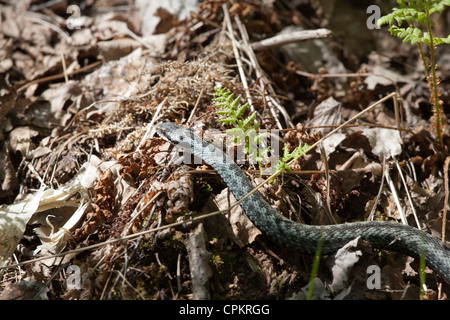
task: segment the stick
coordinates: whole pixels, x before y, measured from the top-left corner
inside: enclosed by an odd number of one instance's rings
[[[323,29],[310,30],[306,30],[298,31],[286,34],[282,34],[256,42],[251,44],[252,49],[256,51],[268,50],[272,48],[281,46],[292,43],[314,39],[331,37],[331,31],[327,29],[321,28]]]

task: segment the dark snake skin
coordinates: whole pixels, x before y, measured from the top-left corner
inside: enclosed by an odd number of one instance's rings
[[[259,192],[255,192],[240,204],[243,209],[254,225],[276,242],[309,255],[314,255],[319,241],[323,241],[321,254],[325,255],[333,253],[358,236],[370,243],[372,247],[400,252],[416,258],[423,252],[427,265],[443,278],[446,282],[450,284],[450,250],[445,249],[441,241],[427,233],[407,225],[383,221],[347,223],[336,225],[314,226],[297,223],[286,218],[273,209]],[[236,163],[221,150],[197,136],[189,129],[173,123],[161,123],[156,126],[156,130],[161,137],[174,144],[181,146],[188,153],[200,157],[206,163],[212,166],[222,178],[238,201],[254,189],[253,185]]]

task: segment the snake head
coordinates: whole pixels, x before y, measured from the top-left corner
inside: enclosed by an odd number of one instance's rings
[[[189,130],[180,125],[174,123],[166,122],[160,122],[162,123],[158,123],[155,127],[156,131],[160,137],[174,144],[183,143],[181,142],[185,141],[189,134]]]

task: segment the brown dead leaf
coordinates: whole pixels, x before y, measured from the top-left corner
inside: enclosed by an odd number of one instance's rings
[[[50,102],[50,113],[59,124],[63,126],[67,124],[69,120],[73,117],[72,113],[66,110],[72,107],[72,112],[75,113],[80,106],[76,106],[77,97],[81,95],[81,88],[78,81],[70,81],[65,83],[52,87],[48,89],[42,93],[42,97],[46,100]]]
[[[0,151],[0,166],[3,170],[0,170],[0,200],[4,197],[11,196],[14,194],[14,190],[18,187],[19,183],[16,172],[12,163],[10,157],[9,151],[6,144],[2,144]]]
[[[38,131],[31,128],[27,126],[25,127],[18,127],[12,130],[10,134],[10,148],[15,152],[19,152],[24,157],[28,157],[32,151],[37,147],[34,141],[33,143],[33,138],[35,138],[39,135]]]
[[[130,53],[141,46],[139,42],[135,40],[127,38],[119,38],[121,39],[116,39],[105,41],[100,41],[97,43],[99,52],[103,57],[105,61],[117,60],[118,59],[129,54]]]
[[[0,295],[0,300],[48,300],[47,294],[49,290],[45,285],[45,284],[38,281],[30,281],[22,280],[22,281],[15,283],[8,282],[4,287],[2,292]]]
[[[16,91],[3,76],[0,76],[0,123],[1,123],[12,107],[14,105],[16,97]],[[2,72],[1,67],[2,69],[1,61],[0,64],[0,75]],[[1,57],[1,49],[0,52],[0,60],[4,61]]]
[[[254,225],[246,215],[240,206],[236,206],[230,210],[229,216],[229,220],[235,237],[241,241],[244,245],[247,244],[253,243],[257,236],[262,233]],[[220,210],[224,210],[230,207],[236,201],[233,195],[229,191],[227,187],[216,197],[214,201],[219,209]]]
[[[330,97],[325,100],[315,107],[314,111],[314,115],[312,119],[308,123],[309,126],[317,126],[338,124],[342,123],[342,119],[341,112],[342,103],[341,103],[332,97]],[[325,129],[320,129],[321,132],[325,131]]]

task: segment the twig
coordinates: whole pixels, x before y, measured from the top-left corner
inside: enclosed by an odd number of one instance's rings
[[[356,120],[364,114],[378,106],[380,104],[392,98],[396,98],[397,94],[396,92],[392,92],[392,93],[379,100],[357,114],[342,124],[331,131],[318,141],[311,145],[306,152],[306,153],[313,149],[314,148],[320,143],[327,138],[338,131],[343,127],[347,125]]]
[[[385,172],[385,177],[392,194],[400,216],[401,220],[403,224],[407,224],[407,221],[402,207],[401,206],[397,192],[395,186],[389,172],[388,168]]]
[[[64,77],[66,84],[69,81],[67,73],[66,65],[64,55],[64,54],[61,50],[61,59],[63,70]]]
[[[382,78],[392,83],[395,88],[395,92],[399,93],[399,88],[394,80],[388,77],[381,74],[371,73],[343,73],[319,74],[315,74],[298,70],[295,73],[302,76],[315,78],[319,77],[326,78],[352,77],[363,77],[374,76]],[[393,99],[394,107],[394,111],[396,122],[398,129],[401,129],[401,125],[400,110],[398,102],[400,96],[398,93],[396,99]]]
[[[195,105],[187,121],[187,124],[190,124],[192,119],[194,116],[199,104],[204,92],[204,88],[202,88],[200,93],[198,97]]]
[[[147,201],[147,202],[143,207],[138,209],[137,205],[131,215],[131,218],[127,226],[123,230],[121,235],[127,235],[130,231],[133,226],[134,221],[138,218],[145,209],[151,205],[153,205],[158,197],[162,194],[162,191],[158,191],[152,198],[151,200]],[[154,214],[153,213],[155,206],[152,207],[152,213],[150,214]],[[139,191],[139,188],[144,184],[141,184],[138,188]],[[150,217],[146,218],[150,220]],[[151,191],[150,189],[147,193]],[[139,205],[140,203],[137,204]]]
[[[221,29],[221,26],[215,22],[207,18],[202,16],[196,12],[192,11],[191,10],[191,15],[196,18],[196,19],[201,21],[205,24],[213,26],[214,28]]]
[[[18,93],[22,92],[31,85],[37,83],[39,84],[49,82],[51,81],[60,79],[65,77],[65,76],[64,72],[59,74],[53,75],[46,77],[33,80],[29,82],[24,83],[24,85],[22,81],[22,86],[17,89]],[[98,61],[91,64],[69,73],[67,73],[67,76],[70,76],[75,75],[79,73],[85,72],[95,68],[101,64],[103,63],[100,61]]]
[[[194,229],[190,231],[189,236],[186,241],[186,247],[188,254],[189,263],[192,282],[192,291],[194,300],[204,300],[209,298],[208,287],[209,278],[214,274],[209,264],[212,255],[206,248],[204,230],[203,223],[199,223]]]
[[[445,192],[444,199],[444,205],[442,219],[441,240],[443,244],[445,244],[446,238],[447,215],[448,210],[449,186],[448,172],[450,161],[450,156],[449,156],[445,158],[444,167],[444,188]],[[439,283],[438,288],[438,299],[442,299],[442,283]]]
[[[412,133],[412,130],[407,128],[400,127],[400,128],[392,126],[386,125],[368,123],[364,123],[363,122],[363,126],[368,127],[381,128],[386,129],[397,130],[403,132],[407,132]],[[308,126],[304,126],[305,131],[306,130],[314,129],[331,128],[335,128],[340,126],[342,125],[335,124],[331,124],[329,125],[324,125]],[[343,127],[345,128],[352,128],[361,127],[362,125],[361,123],[357,123],[353,124],[348,124]],[[300,130],[295,128],[294,128],[291,128],[287,129],[281,129],[280,131],[285,132],[283,131]]]
[[[327,29],[321,28],[323,29],[310,30],[306,30],[298,31],[287,34],[282,34],[256,42],[251,44],[252,49],[256,51],[267,50],[272,48],[281,46],[292,43],[308,40],[322,38],[326,38],[331,37],[331,31]]]
[[[274,105],[277,109],[283,116],[287,125],[293,128],[293,124],[288,113],[287,112],[284,107],[279,104],[273,97],[275,95],[275,91],[271,85],[265,74],[259,64],[256,56],[250,44],[248,34],[244,24],[242,24],[238,15],[235,17],[235,21],[241,34],[243,45],[242,49],[245,51],[252,64],[253,69],[255,70],[256,76],[260,81],[262,90],[267,90],[269,94],[267,103],[270,109],[273,118],[276,122],[278,128],[281,129],[283,128],[273,107]]]
[[[326,151],[322,143],[319,146],[320,152],[324,166],[325,171],[326,189],[326,203],[325,210],[331,222],[335,224],[337,223],[332,214],[331,209],[331,199],[330,194],[331,182],[329,168]]]
[[[387,169],[386,168],[386,159],[387,158],[383,157],[382,168],[382,172],[380,186],[377,194],[373,202],[373,205],[370,213],[367,219],[367,221],[372,221],[376,211],[377,206],[379,202],[383,189],[384,189],[385,173]]]
[[[177,283],[177,288],[178,292],[181,292],[182,289],[181,284],[181,253],[178,254],[177,263],[177,269],[176,273]]]
[[[167,98],[164,98],[163,100],[158,106],[154,114],[153,115],[151,122],[147,125],[147,127],[146,131],[139,144],[136,150],[137,152],[141,148],[146,139],[148,138],[152,128],[154,124],[159,117],[159,115],[165,103]]]
[[[356,151],[339,169],[338,171],[342,171],[347,170],[354,164],[356,160],[361,158],[360,151]]]
[[[448,171],[450,162],[450,156],[448,157],[447,157],[444,163],[444,184],[445,192],[444,203],[444,207],[442,221],[442,242],[445,243],[446,237],[447,214],[448,209],[449,187]]]
[[[384,79],[392,83],[392,84],[396,89],[397,92],[398,87],[393,79],[381,74],[367,72],[361,73],[334,73],[318,74],[306,72],[304,71],[296,70],[295,73],[301,76],[307,77],[318,78],[337,78],[341,77],[345,78],[350,77],[361,77],[376,76]]]
[[[408,188],[407,184],[397,159],[394,157],[395,164],[400,176],[405,189],[406,194],[411,207],[416,224],[418,229],[421,230],[421,226],[417,216],[415,208],[409,191]]]
[[[248,85],[245,73],[243,68],[242,63],[237,46],[237,41],[234,35],[234,33],[231,20],[226,3],[225,2],[222,6],[224,13],[227,28],[229,37],[232,43],[234,55],[238,68],[242,84],[245,90],[246,96],[250,109],[252,114],[255,110],[249,94]]]
[[[243,201],[238,201],[229,208],[202,215],[192,218],[188,220],[177,222],[148,230],[143,231],[122,237],[109,240],[99,243],[76,249],[47,256],[43,256],[38,258],[32,259],[18,263],[0,267],[0,270],[12,268],[44,260],[61,257],[69,254],[73,254],[83,252],[83,251],[95,249],[109,244],[113,244],[122,241],[134,239],[146,234],[157,232],[163,230],[180,226],[197,221],[211,217],[216,215],[228,212],[234,206],[238,205]]]

